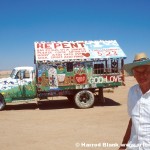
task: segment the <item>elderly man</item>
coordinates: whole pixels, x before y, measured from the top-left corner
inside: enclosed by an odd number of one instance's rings
[[[150,60],[146,55],[145,53],[140,53],[136,55],[134,60],[133,63],[127,64],[124,67],[127,72],[129,74],[134,76],[138,84],[137,84],[130,88],[128,95],[128,113],[130,117],[129,123],[121,146],[120,146],[119,150],[125,150],[127,147],[127,150],[150,150]]]

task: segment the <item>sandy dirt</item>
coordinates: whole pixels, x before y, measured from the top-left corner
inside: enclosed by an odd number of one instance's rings
[[[77,109],[65,98],[58,97],[54,99],[54,98],[38,107],[35,101],[25,104],[16,103],[7,104],[6,109],[0,112],[0,149],[3,150],[96,150],[94,149],[103,150],[117,150],[118,146],[121,142],[123,137],[129,120],[127,112],[127,95],[129,87],[136,83],[133,77],[126,77],[126,86],[119,87],[115,89],[113,93],[104,93],[107,102],[103,105],[99,103],[99,101],[96,102],[93,108],[87,109]]]
[[[5,78],[10,76],[11,72],[12,71],[7,70],[9,71],[0,71],[0,78]]]

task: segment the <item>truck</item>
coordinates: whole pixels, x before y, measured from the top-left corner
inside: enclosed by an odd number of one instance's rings
[[[98,92],[99,101],[104,102],[103,89],[106,88],[112,88],[124,85],[124,72],[123,67],[126,56],[116,40],[99,40],[95,41],[48,41],[34,42],[34,61],[35,67],[17,67],[13,69],[9,77],[0,79],[0,110],[4,109],[7,103],[21,100],[26,101],[33,99],[35,99],[39,102],[55,96],[65,96],[79,108],[89,108],[93,106],[95,101],[95,92],[99,91]]]

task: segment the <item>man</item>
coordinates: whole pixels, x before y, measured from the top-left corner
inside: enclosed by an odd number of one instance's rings
[[[121,146],[120,146],[119,150],[125,150],[127,147],[127,150],[150,150],[150,60],[146,55],[145,53],[140,53],[136,55],[134,60],[133,63],[127,64],[123,67],[129,75],[133,75],[135,78],[138,84],[130,88],[128,95],[128,113],[130,117],[129,123]]]

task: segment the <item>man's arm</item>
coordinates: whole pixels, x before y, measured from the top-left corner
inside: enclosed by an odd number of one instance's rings
[[[132,121],[130,117],[129,123],[125,134],[125,135],[123,139],[122,144],[119,149],[120,150],[125,150],[126,148],[126,144],[128,143],[131,133]]]

